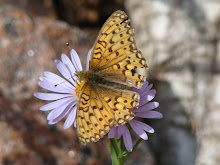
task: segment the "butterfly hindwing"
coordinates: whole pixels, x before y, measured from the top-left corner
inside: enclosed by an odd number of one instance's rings
[[[85,144],[89,142],[96,142],[101,138],[110,130],[112,126],[122,125],[131,120],[135,115],[131,112],[131,108],[134,108],[138,106],[139,95],[135,92],[119,90],[106,86],[93,86],[88,84],[84,84],[84,86],[81,92],[77,110],[77,116],[76,120],[77,126],[77,131],[81,144]]]
[[[97,141],[106,134],[113,125],[114,123],[114,116],[112,112],[104,107],[101,101],[95,93],[94,89],[89,86],[88,84],[84,84],[84,86],[82,90],[80,95],[80,99],[78,103],[77,114],[76,123],[77,121],[77,130],[79,138],[82,144],[86,144],[88,142],[95,142]]]
[[[101,72],[106,75],[106,77],[110,78],[109,80],[120,83],[135,87],[140,88],[145,80],[145,77],[135,73],[135,69],[140,68],[147,68],[146,61],[143,57],[142,53],[137,49],[134,39],[134,33],[132,28],[130,25],[130,21],[125,13],[121,11],[115,11],[109,18],[103,26],[97,39],[94,45],[91,55],[90,63],[89,65],[91,70],[97,71]]]

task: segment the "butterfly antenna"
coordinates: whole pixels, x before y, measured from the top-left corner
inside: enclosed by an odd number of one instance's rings
[[[56,87],[61,84],[66,82],[66,80],[64,81],[62,82],[54,85],[54,87]],[[77,79],[76,81],[73,77],[71,77],[67,79],[68,80],[72,78],[73,78],[74,81],[77,85],[78,85]],[[73,84],[73,85],[75,88],[77,87]],[[76,82],[77,82],[77,83],[76,83]]]
[[[75,63],[73,63],[73,65],[76,71],[78,71],[80,69],[76,66],[75,65],[76,61],[75,61],[74,57],[73,59]],[[67,41],[66,45],[69,49],[71,52],[71,48],[69,43]]]
[[[70,51],[71,49],[69,43],[67,41],[66,45],[69,49]]]

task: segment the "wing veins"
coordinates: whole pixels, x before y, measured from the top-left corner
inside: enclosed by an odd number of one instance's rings
[[[103,97],[98,95],[96,90],[94,90],[97,95],[102,103],[103,107],[104,106],[106,105],[104,104],[103,103],[104,100],[106,104],[109,108],[110,109],[112,110],[112,113],[114,117],[115,119],[115,116],[113,112],[113,110],[104,99],[105,98],[101,98],[99,97]],[[108,113],[112,114],[111,113],[111,112],[108,111]],[[100,90],[104,91],[101,89],[100,89]],[[106,109],[108,110],[107,107]],[[103,91],[103,93],[104,93],[104,92]]]
[[[127,43],[129,44],[126,44],[119,48],[115,50],[113,50],[115,51],[108,55],[111,55],[115,53],[117,51],[129,45],[131,45],[131,43]],[[97,62],[95,66],[97,66],[99,63],[100,65],[100,63],[102,60],[107,58],[107,57],[106,55],[103,59],[99,60],[98,64]],[[109,63],[113,61],[114,60],[111,60],[107,62],[106,65]],[[118,55],[120,56],[124,55],[128,52],[123,53],[125,54]],[[133,50],[138,50],[136,48],[134,49],[130,49]],[[101,66],[100,69],[102,68]],[[133,43],[135,43],[134,41]],[[112,66],[111,64],[110,66]],[[121,40],[120,39],[120,41],[121,41]],[[106,53],[106,50],[105,51]],[[127,58],[127,57],[126,56],[126,58]],[[108,67],[107,66],[107,68],[108,68]],[[105,69],[106,69],[106,68],[105,67]]]

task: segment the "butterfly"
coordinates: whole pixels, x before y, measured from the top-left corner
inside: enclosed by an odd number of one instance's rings
[[[147,66],[146,62],[140,50],[137,49],[134,39],[134,32],[130,24],[130,21],[127,15],[122,11],[116,11],[110,16],[101,29],[99,34],[93,46],[89,62],[89,70],[76,72],[76,76],[84,83],[80,86],[79,99],[77,106],[77,111],[76,124],[77,132],[80,142],[84,145],[89,142],[96,142],[106,134],[114,126],[123,125],[133,119],[134,115],[132,109],[138,107],[139,98],[139,94],[130,90],[131,87],[141,88],[142,84],[147,78],[135,72],[137,68],[146,68]]]

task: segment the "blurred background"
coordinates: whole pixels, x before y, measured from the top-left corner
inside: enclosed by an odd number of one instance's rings
[[[65,44],[67,41],[78,52],[85,66],[87,52],[91,47],[102,25],[111,13],[119,9],[127,13],[135,30],[135,36],[137,45],[147,59],[149,68],[146,72],[149,82],[154,83],[157,93],[154,100],[160,103],[158,110],[165,116],[162,120],[145,120],[156,129],[156,134],[147,141],[143,142],[131,156],[124,161],[129,165],[219,165],[220,159],[220,110],[220,0],[108,0],[104,1],[98,0],[0,0],[0,165],[81,165],[112,164],[107,145],[108,140],[104,138],[97,143],[93,143],[82,147],[77,138],[76,133],[73,129],[63,130],[63,121],[53,126],[47,125],[46,113],[39,111],[39,107],[46,103],[33,97],[33,92],[42,91],[37,85],[38,79],[46,70],[58,73],[53,62],[55,58],[60,58],[61,52],[69,55],[69,51]]]

